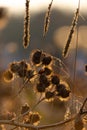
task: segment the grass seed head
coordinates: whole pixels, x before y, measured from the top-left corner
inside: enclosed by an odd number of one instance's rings
[[[68,53],[69,48],[71,43],[72,38],[75,31],[76,26],[78,21],[79,13],[79,8],[77,8],[72,22],[72,26],[71,26],[68,38],[63,51],[63,57],[66,57]]]
[[[50,19],[51,9],[53,1],[54,0],[51,0],[51,2],[48,7],[48,9],[45,16],[44,23],[44,29],[43,36],[45,36],[48,31],[50,22]]]
[[[30,1],[31,0],[26,0],[26,5],[25,3],[26,7],[25,15],[24,22],[24,30],[23,43],[24,48],[27,48],[29,44],[30,40],[30,12],[29,7],[30,3],[29,5]]]
[[[85,65],[85,72],[87,72],[87,65]]]

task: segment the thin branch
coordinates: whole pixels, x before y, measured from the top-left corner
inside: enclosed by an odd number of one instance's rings
[[[6,124],[15,126],[19,127],[32,128],[37,129],[37,127],[33,125],[29,124],[25,124],[13,121],[5,120],[0,120],[0,124]]]
[[[24,113],[15,118],[14,121],[15,121],[24,116],[34,109],[35,109],[36,106],[37,108],[37,104],[38,105],[46,98],[43,98],[37,102],[33,107],[32,109],[30,109]]]
[[[75,116],[67,120],[56,123],[51,124],[47,125],[36,126],[29,124],[20,123],[15,121],[4,120],[0,120],[0,124],[6,124],[15,126],[19,127],[32,128],[37,129],[35,130],[45,129],[49,128],[56,127],[63,125],[74,120],[77,114]]]
[[[58,122],[59,123],[55,123],[48,125],[46,125],[38,126],[38,129],[44,129],[56,127],[63,125],[74,120],[77,115],[77,114],[71,118],[64,121]]]
[[[83,112],[83,109],[86,103],[87,99],[87,98],[86,98],[83,103],[81,108],[80,109],[79,113],[82,114],[86,113],[87,111]]]
[[[72,117],[71,118],[64,121],[62,121],[55,123],[47,125],[36,126],[29,124],[20,123],[12,120],[13,121],[5,120],[0,120],[0,124],[5,124],[12,125],[18,127],[32,128],[35,128],[33,129],[38,130],[50,128],[61,126],[72,121],[77,117],[78,113]],[[81,116],[83,114],[87,114],[87,111],[86,111],[82,113],[81,112]]]

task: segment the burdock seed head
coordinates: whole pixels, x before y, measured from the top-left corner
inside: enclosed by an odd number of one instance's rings
[[[36,65],[40,64],[41,60],[42,51],[38,50],[36,50],[32,53],[31,57],[32,63]]]
[[[38,112],[30,112],[29,115],[29,119],[31,124],[38,125],[38,124],[40,121],[41,117]]]
[[[17,63],[19,62],[13,62],[9,65],[11,66],[9,67],[12,73],[17,73],[20,68],[19,64]]]
[[[36,91],[40,93],[46,92],[45,91],[46,87],[45,86],[43,83],[38,83],[36,86]]]
[[[41,68],[38,73],[39,74],[43,74],[47,75],[47,76],[51,74],[52,72],[51,68],[47,67],[43,67],[45,68]]]
[[[49,65],[51,63],[52,59],[52,57],[51,56],[47,56],[45,55],[42,60],[42,64],[45,65]]]
[[[8,70],[4,72],[3,77],[6,82],[8,82],[12,81],[14,77],[13,74],[10,70]]]
[[[27,69],[28,67],[28,63],[25,61],[23,60],[19,62],[19,65],[21,69]]]
[[[57,85],[59,85],[60,81],[60,79],[58,75],[54,74],[53,76],[52,74],[51,80],[52,84]]]
[[[45,97],[47,101],[52,101],[54,98],[54,92],[48,91],[46,92],[45,93]]]
[[[23,114],[29,111],[30,109],[29,105],[26,103],[22,106],[21,110],[21,114]]]
[[[28,67],[28,63],[26,61],[22,60],[23,61],[18,62],[19,68],[17,72],[17,75],[22,78],[23,78],[27,75],[26,74]]]
[[[42,74],[41,76],[40,74],[39,81],[41,83],[46,87],[48,87],[50,84],[50,82],[46,76],[47,75]]]
[[[60,98],[64,99],[68,98],[71,92],[69,88],[67,88],[66,84],[64,84],[60,83],[60,84],[56,86],[56,89],[58,93],[57,96],[62,97]]]

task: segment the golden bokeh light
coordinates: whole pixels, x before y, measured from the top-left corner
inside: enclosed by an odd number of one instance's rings
[[[57,47],[62,47],[62,49],[64,45],[65,45],[68,38],[69,33],[70,29],[70,26],[64,26],[58,29],[54,32],[54,41]],[[79,27],[78,38],[78,43],[79,47],[82,47],[85,48],[83,47],[87,48],[87,38],[85,34],[87,34],[87,26],[81,26]],[[77,34],[77,30],[75,30],[75,31],[72,38],[71,43],[72,43],[70,48],[72,48],[76,47],[76,40]]]
[[[64,10],[64,12],[68,12],[66,11],[70,12],[74,10],[73,9],[77,8],[79,0],[54,0],[53,3],[53,8],[58,8],[56,9]],[[8,7],[11,11],[15,13],[18,12],[22,13],[24,9],[25,1],[26,0],[4,0],[0,1],[0,6],[3,6]],[[44,1],[40,0],[32,0],[30,1],[31,5],[31,8],[30,6],[32,12],[33,11],[40,11],[47,8],[49,3],[50,3],[51,0],[42,0]],[[81,12],[86,12],[87,8],[86,9],[87,1],[87,0],[80,0],[80,3],[81,7],[80,5]]]

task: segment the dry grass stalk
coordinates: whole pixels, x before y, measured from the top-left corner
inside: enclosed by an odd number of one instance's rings
[[[29,44],[30,40],[30,17],[29,6],[30,0],[26,0],[26,9],[24,21],[24,30],[23,43],[24,48],[27,48]]]
[[[72,38],[73,35],[78,21],[79,13],[79,8],[77,8],[75,14],[75,15],[73,19],[71,28],[69,34],[68,39],[64,48],[63,53],[63,57],[66,57],[68,53],[69,48]]]
[[[43,36],[45,36],[48,31],[50,20],[51,9],[53,1],[54,0],[51,0],[51,2],[48,7],[48,9],[45,16],[44,25],[44,29]]]

